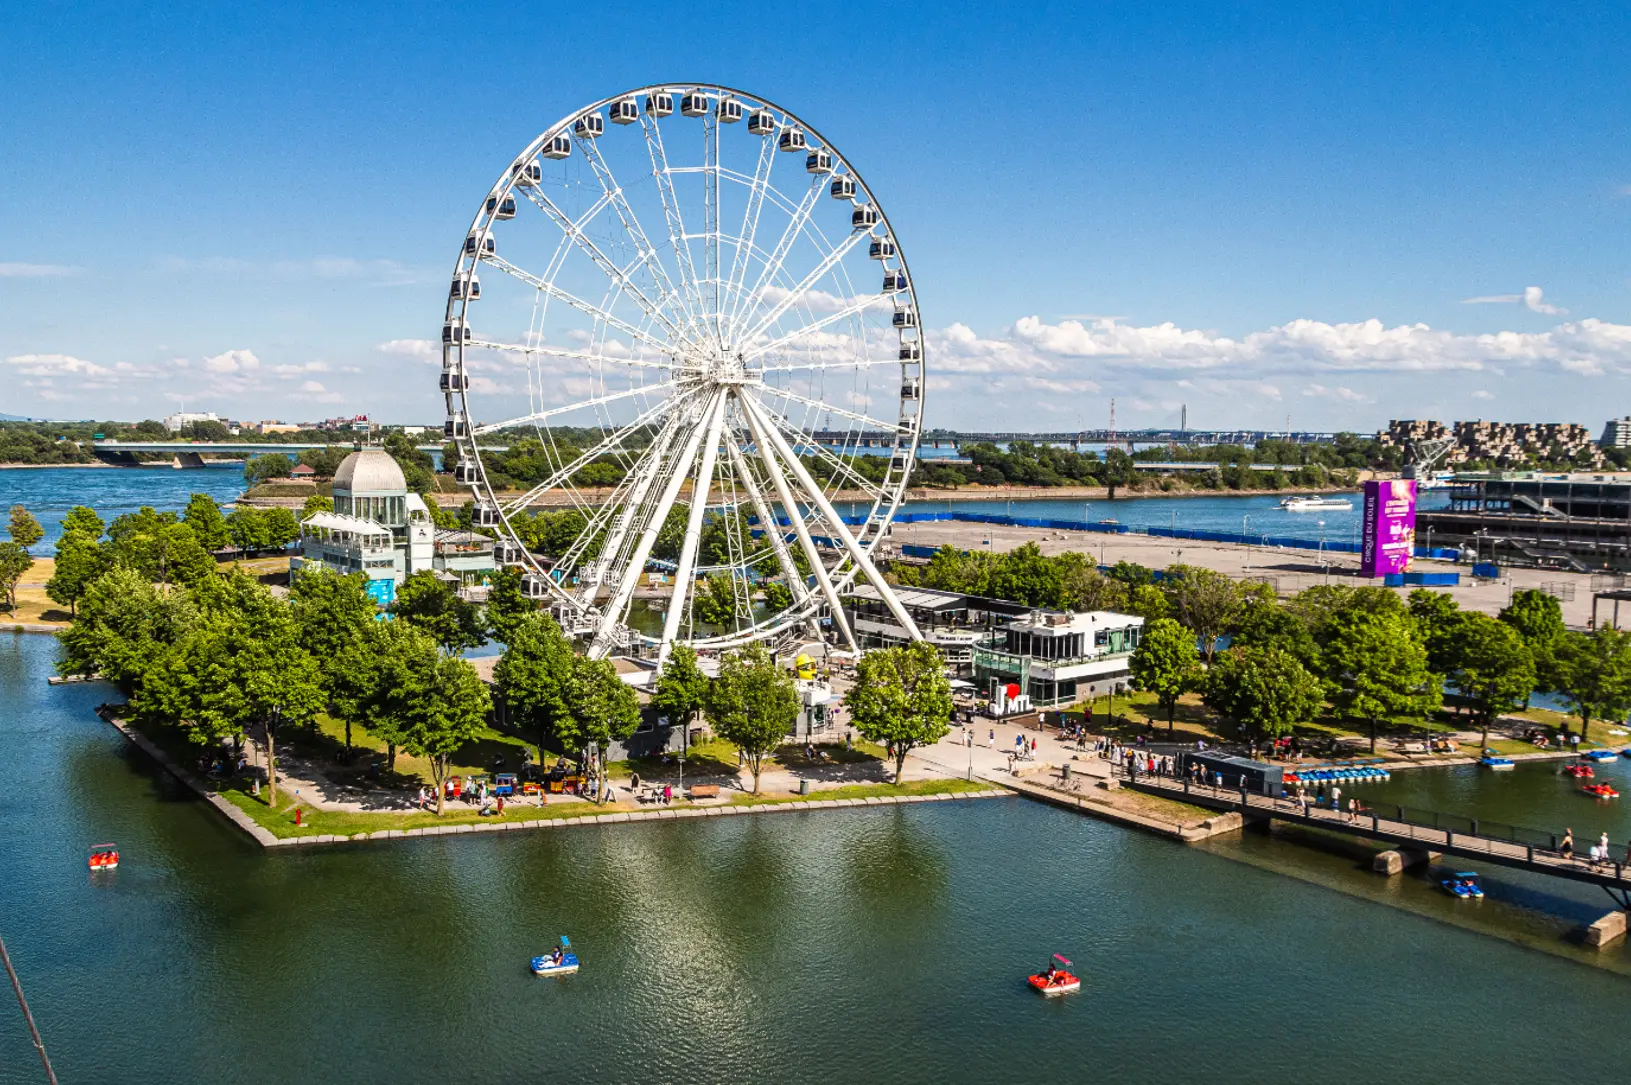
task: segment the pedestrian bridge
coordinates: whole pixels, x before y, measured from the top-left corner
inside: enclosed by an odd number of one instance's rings
[[[1112,775],[1133,790],[1185,802],[1383,842],[1399,847],[1454,855],[1604,887],[1622,908],[1631,905],[1631,881],[1627,868],[1631,860],[1626,847],[1611,844],[1609,860],[1594,862],[1582,855],[1595,841],[1579,841],[1575,854],[1563,854],[1559,834],[1457,815],[1384,803],[1366,804],[1356,816],[1341,810],[1178,778],[1130,770],[1117,764]]]

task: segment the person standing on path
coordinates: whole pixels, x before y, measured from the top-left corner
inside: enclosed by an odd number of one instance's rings
[[[1573,855],[1574,847],[1572,835],[1572,828],[1566,827],[1564,838],[1559,848],[1560,855],[1565,859],[1572,859]]]
[[[1331,806],[1334,811],[1340,811],[1341,807],[1340,799],[1342,793],[1340,787],[1333,787],[1331,795]]]
[[[989,748],[993,750],[995,749],[995,733],[993,728],[988,731],[988,740]]]

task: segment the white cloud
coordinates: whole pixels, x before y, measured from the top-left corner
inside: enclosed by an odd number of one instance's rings
[[[83,270],[76,266],[19,262],[0,262],[0,278],[49,278],[75,276]]]
[[[1468,335],[1436,330],[1423,323],[1386,327],[1378,320],[1335,324],[1303,319],[1234,338],[1166,323],[1142,328],[1104,320],[1090,325],[1072,321],[1048,324],[1033,316],[1020,319],[999,337],[984,337],[958,323],[929,336],[929,364],[932,372],[980,375],[1009,374],[1054,378],[1090,376],[1102,380],[1105,373],[1159,374],[1204,373],[1236,379],[1279,374],[1303,375],[1376,373],[1495,372],[1506,366],[1549,366],[1575,373],[1631,372],[1631,327],[1590,318],[1559,324],[1546,332],[1502,332]]]
[[[1543,315],[1565,315],[1567,310],[1545,302],[1543,289],[1538,286],[1528,286],[1520,293],[1478,296],[1463,299],[1463,304],[1522,304],[1531,311]]]
[[[1481,389],[1471,392],[1471,398],[1482,400],[1493,400],[1495,397],[1493,393],[1486,390]]]
[[[327,362],[320,360],[315,360],[300,364],[281,364],[272,366],[271,371],[275,374],[282,376],[293,376],[305,373],[328,372],[330,368]]]
[[[109,376],[112,370],[89,361],[65,354],[55,353],[41,354],[25,354],[10,356],[5,360],[8,365],[17,367],[20,373],[31,376],[48,377],[72,375],[82,377]]]
[[[321,393],[327,390],[324,385],[320,382],[312,380],[307,380],[301,384],[300,389],[302,392],[313,393]]]
[[[206,371],[219,374],[230,374],[251,371],[259,368],[260,364],[259,360],[251,350],[229,350],[218,355],[207,357],[202,361]]]
[[[375,349],[381,353],[403,356],[429,361],[438,360],[440,355],[437,344],[428,339],[393,339],[377,345]]]
[[[1365,395],[1345,386],[1327,387],[1320,384],[1310,384],[1302,390],[1302,395],[1308,397],[1329,399],[1337,401],[1356,403],[1369,403],[1374,401],[1372,397]]]

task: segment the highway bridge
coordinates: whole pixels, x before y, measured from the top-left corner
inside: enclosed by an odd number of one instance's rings
[[[110,462],[133,462],[135,453],[170,455],[183,467],[203,466],[203,456],[249,456],[276,453],[298,456],[302,451],[332,449],[348,451],[364,447],[360,442],[176,441],[139,441],[99,440],[92,443],[93,454]],[[417,445],[418,450],[434,454],[443,451],[442,443]],[[508,446],[484,446],[482,451],[506,451]]]
[[[923,434],[919,443],[932,448],[950,447],[957,448],[976,443],[1003,445],[1018,441],[1078,448],[1083,445],[1108,444],[1131,446],[1169,445],[1204,446],[1230,444],[1250,446],[1270,440],[1288,441],[1297,444],[1332,444],[1338,435],[1334,432],[1233,430],[1223,431],[1169,430],[1153,429],[1114,432],[1101,430],[1042,432],[971,432],[936,430]],[[889,447],[895,435],[884,431],[817,430],[811,435],[820,443],[835,446],[849,444],[864,447]]]

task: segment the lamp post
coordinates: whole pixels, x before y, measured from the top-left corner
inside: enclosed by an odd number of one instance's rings
[[[1323,549],[1325,542],[1325,522],[1321,520],[1317,522],[1321,530],[1318,552],[1320,561],[1324,568],[1324,581],[1328,586],[1329,580],[1329,561],[1323,557]]]

